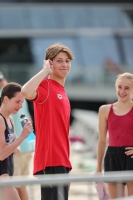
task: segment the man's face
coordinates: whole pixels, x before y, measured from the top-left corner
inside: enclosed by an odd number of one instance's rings
[[[55,76],[59,78],[65,78],[68,74],[70,72],[71,66],[71,62],[70,58],[69,58],[67,53],[65,52],[61,52],[53,59],[52,64],[53,62],[53,72],[52,76]]]

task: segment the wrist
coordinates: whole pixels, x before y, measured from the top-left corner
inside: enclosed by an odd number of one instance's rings
[[[97,167],[96,170],[96,172],[102,172],[102,168],[101,167]]]
[[[45,77],[50,74],[50,69],[49,69],[45,67],[41,70],[41,71],[44,77]]]

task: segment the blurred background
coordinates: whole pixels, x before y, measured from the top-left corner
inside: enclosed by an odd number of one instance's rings
[[[122,3],[118,1],[83,0],[82,1],[68,0],[47,0],[43,1],[37,0],[0,0],[0,70],[8,81],[14,81],[23,84],[41,69],[46,49],[53,43],[60,42],[68,46],[74,53],[75,59],[72,63],[72,70],[67,78],[65,87],[70,100],[72,112],[71,113],[71,127],[70,132],[71,152],[72,161],[74,169],[90,171],[94,171],[96,163],[96,151],[98,135],[98,118],[97,113],[100,105],[116,101],[115,88],[115,79],[118,74],[127,71],[133,73],[133,5],[129,0]],[[29,107],[32,118],[34,112],[32,103],[28,102]]]

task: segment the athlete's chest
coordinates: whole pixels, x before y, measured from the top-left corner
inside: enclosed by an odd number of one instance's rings
[[[60,107],[63,107],[61,106],[66,107],[67,107],[67,110],[70,106],[70,103],[67,95],[64,89],[61,88],[61,89],[57,87],[58,88],[52,88],[50,92],[50,95],[49,96],[51,101],[55,103],[53,104],[56,105]]]

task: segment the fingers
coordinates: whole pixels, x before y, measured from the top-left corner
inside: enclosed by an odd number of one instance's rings
[[[50,64],[49,61],[50,60],[44,60],[44,63],[45,65]]]
[[[126,147],[125,150],[127,151],[124,153],[128,156],[132,155],[131,158],[133,158],[133,147]]]
[[[43,60],[43,67],[52,67],[53,63],[50,59],[46,60]]]
[[[29,120],[25,125],[25,129],[26,127],[30,132],[34,131],[32,124]]]
[[[25,124],[30,125],[31,125],[33,124],[29,121]]]
[[[130,150],[125,152],[126,155],[130,155],[133,154],[133,150]]]
[[[127,147],[125,149],[127,150],[130,149],[128,150],[133,149],[133,147]]]
[[[53,63],[49,58],[48,60],[50,65],[54,64]]]
[[[43,60],[43,66],[46,66],[52,64],[52,61],[50,60]]]
[[[125,154],[128,155],[132,154],[133,152],[133,151],[126,151]]]

